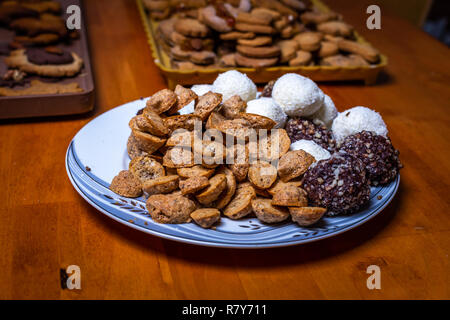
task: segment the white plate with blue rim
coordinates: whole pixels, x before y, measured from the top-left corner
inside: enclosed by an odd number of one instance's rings
[[[127,140],[130,134],[128,122],[145,104],[145,99],[131,102],[115,108],[99,116],[88,123],[78,132],[69,145],[66,155],[66,168],[69,178],[77,192],[89,203],[105,215],[123,224],[154,236],[181,242],[205,246],[236,248],[259,248],[280,247],[300,244],[314,241],[334,236],[359,226],[371,219],[378,214],[386,207],[396,194],[400,180],[400,175],[389,184],[378,187],[372,187],[370,201],[364,210],[351,215],[332,217],[325,217],[316,224],[310,227],[301,227],[290,221],[282,223],[269,225],[261,222],[255,217],[233,220],[223,217],[215,229],[203,229],[194,223],[178,224],[161,224],[154,222],[145,207],[145,198],[126,198],[118,195],[108,189],[113,178],[119,172],[128,168],[129,159],[126,148]]]

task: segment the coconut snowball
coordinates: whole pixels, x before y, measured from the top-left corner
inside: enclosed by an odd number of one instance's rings
[[[308,140],[302,139],[304,140],[299,140],[291,144],[290,149],[290,150],[294,151],[295,150],[303,150],[308,153],[312,155],[315,159],[317,161],[330,158],[331,156],[330,152],[323,148],[312,140]]]
[[[318,111],[313,114],[310,118],[314,120],[319,120],[325,124],[328,128],[330,128],[334,119],[335,119],[338,114],[338,112],[333,102],[329,96],[328,95],[324,95],[324,99],[323,104],[319,109]]]
[[[285,124],[287,119],[287,115],[283,111],[275,102],[272,98],[262,97],[261,98],[249,101],[247,104],[246,113],[258,114],[270,118],[276,122],[275,128],[283,128]]]
[[[292,73],[288,73],[279,78],[275,83],[272,92],[272,97],[288,116],[295,117],[297,116],[302,117],[306,117],[316,113],[323,104],[324,98],[324,94],[314,82],[308,78]]]
[[[235,70],[231,70],[224,73],[219,74],[213,84],[214,91],[223,95],[222,101],[225,101],[235,95],[239,95],[241,99],[247,102],[256,98],[257,88],[253,81],[247,77],[247,75],[239,72]]]
[[[198,96],[201,96],[205,94],[210,91],[213,91],[213,87],[212,85],[204,84],[201,84],[197,85],[192,85],[191,90],[195,92]],[[194,100],[178,111],[181,114],[190,114],[194,112],[195,106],[195,100]]]
[[[342,142],[347,136],[363,131],[370,131],[382,136],[387,136],[388,132],[386,125],[378,112],[362,106],[356,106],[341,113],[335,118],[332,124],[332,131],[335,138],[338,143]]]

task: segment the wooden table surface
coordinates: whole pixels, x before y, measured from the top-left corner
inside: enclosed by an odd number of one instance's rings
[[[153,93],[165,87],[164,80],[153,63],[134,1],[98,0],[85,2],[87,23],[96,89],[96,110],[85,116],[6,121],[0,123],[0,299],[11,299],[300,299],[391,299],[450,298],[449,263],[450,231],[449,206],[450,138],[450,72],[449,49],[418,29],[382,10],[382,30],[370,31],[365,28],[367,1],[328,1],[331,7],[338,11],[372,43],[390,58],[387,72],[375,86],[365,86],[359,83],[320,84],[321,88],[333,99],[340,110],[359,105],[371,107],[380,112],[388,125],[393,143],[400,151],[405,168],[401,172],[401,186],[393,202],[378,216],[361,227],[332,238],[304,245],[277,249],[243,250],[208,248],[178,243],[145,234],[120,224],[103,215],[83,200],[73,188],[66,174],[64,161],[66,148],[77,131],[94,117],[118,105]],[[80,265],[82,290],[62,290],[60,283],[60,269],[70,265]],[[381,290],[368,290],[366,268],[373,263],[381,268]]]

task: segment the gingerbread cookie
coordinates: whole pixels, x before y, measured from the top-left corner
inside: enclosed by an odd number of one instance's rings
[[[301,51],[301,50],[296,52],[296,56],[292,59],[289,61],[289,65],[292,66],[305,66],[310,64],[312,60],[312,55],[310,52],[306,51]]]
[[[325,22],[318,25],[317,26],[317,30],[326,34],[337,36],[348,37],[352,36],[353,32],[353,27],[341,21],[328,21],[330,22]]]
[[[238,39],[237,42],[240,46],[241,45],[249,47],[257,47],[269,45],[272,43],[272,39],[271,37],[263,36],[259,36],[261,37],[256,37],[252,39]]]
[[[253,32],[259,34],[273,34],[275,33],[275,29],[273,27],[265,25],[256,25],[245,23],[236,23],[235,25],[235,29],[242,32]]]
[[[319,57],[323,58],[326,57],[338,54],[339,50],[339,48],[336,42],[330,41],[322,41],[321,44],[321,46],[318,53]]]
[[[346,52],[350,52],[361,56],[366,60],[369,62],[374,63],[378,62],[379,58],[379,54],[378,50],[377,50],[372,47],[368,45],[359,43],[354,41],[346,40],[342,40],[338,42],[338,45],[339,49]]]
[[[233,30],[232,26],[229,24],[227,20],[217,14],[216,10],[214,6],[211,5],[206,7],[199,10],[199,20],[204,23],[211,28],[219,32],[224,33],[229,32]]]
[[[316,32],[302,32],[304,33],[300,33],[293,38],[299,45],[302,50],[307,51],[315,51],[320,49],[320,44],[323,37],[324,36],[320,33]]]
[[[51,94],[55,94],[74,93],[83,92],[83,90],[76,82],[64,84],[56,83],[50,83],[42,82],[38,80],[32,80],[29,87],[22,89],[15,89],[0,87],[0,96],[17,96],[32,95]]]
[[[281,51],[280,61],[281,63],[285,63],[294,58],[295,58],[296,54],[300,47],[297,41],[293,40],[282,40],[277,43]]]
[[[278,61],[278,57],[272,58],[260,59],[247,57],[239,53],[235,53],[235,60],[237,65],[239,66],[253,68],[260,68],[267,67],[275,65]]]
[[[11,68],[16,68],[26,73],[35,74],[42,76],[55,77],[68,77],[73,76],[79,72],[83,65],[83,60],[75,53],[67,53],[63,55],[51,54],[42,49],[35,48],[26,50],[22,49],[12,51],[9,57],[5,58],[5,63]]]
[[[179,19],[174,23],[174,27],[176,31],[186,36],[193,37],[198,37],[202,38],[207,37],[210,33],[210,31],[208,27],[202,23],[197,20],[188,18],[183,18],[185,19]]]
[[[243,32],[234,31],[226,33],[221,33],[219,37],[220,37],[221,40],[227,41],[232,40],[247,39],[251,39],[255,37],[255,33],[251,32]]]

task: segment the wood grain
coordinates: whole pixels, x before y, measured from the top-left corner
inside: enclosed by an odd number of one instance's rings
[[[153,62],[134,2],[115,0],[85,1],[87,22],[96,87],[96,110],[86,116],[27,120],[2,121],[0,128],[0,299],[140,299],[393,299],[450,299],[449,271],[450,225],[449,213],[450,133],[449,100],[450,70],[449,49],[405,21],[383,12],[382,30],[372,31],[365,29],[365,10],[369,2],[359,1],[328,1],[331,7],[340,12],[372,43],[390,58],[387,72],[375,86],[365,86],[359,83],[326,83],[319,85],[336,103],[340,111],[356,105],[364,105],[379,111],[387,122],[394,145],[399,149],[405,167],[401,172],[401,187],[394,201],[376,218],[356,229],[330,239],[294,247],[263,250],[241,250],[204,248],[160,239],[128,228],[102,215],[83,200],[72,187],[66,175],[64,164],[65,151],[71,139],[80,128],[94,117],[118,105],[153,93],[166,86]],[[80,265],[82,274],[81,291],[61,290],[59,271],[71,264]],[[366,267],[374,263],[381,268],[381,290],[368,290],[366,286]]]

